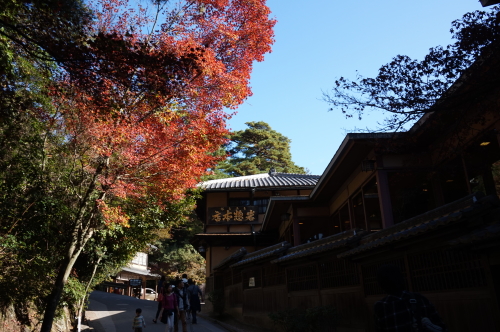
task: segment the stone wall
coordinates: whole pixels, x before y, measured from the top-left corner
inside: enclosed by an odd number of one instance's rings
[[[27,323],[20,322],[12,305],[5,308],[0,308],[0,331],[5,332],[27,332],[38,331],[42,325],[36,316],[34,310],[28,309],[23,313],[29,322]],[[62,317],[54,321],[52,332],[68,332],[72,331],[71,315],[68,309],[64,307]]]

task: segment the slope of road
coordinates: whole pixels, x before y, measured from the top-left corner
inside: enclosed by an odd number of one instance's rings
[[[87,325],[96,332],[119,332],[132,330],[132,322],[137,308],[141,308],[142,312],[147,324],[144,332],[165,332],[167,326],[159,322],[156,324],[153,323],[157,308],[157,301],[140,300],[132,297],[97,291],[91,292],[89,307],[86,313],[86,318],[91,321]],[[188,332],[227,332],[227,330],[201,317],[198,317],[198,324],[192,324],[188,323]],[[182,331],[181,325],[178,331]]]

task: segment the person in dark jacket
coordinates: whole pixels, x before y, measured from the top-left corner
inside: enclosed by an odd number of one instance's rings
[[[189,298],[190,308],[191,313],[192,317],[192,322],[193,324],[197,324],[197,322],[196,313],[201,311],[201,305],[200,298],[201,298],[203,302],[203,295],[200,289],[195,283],[192,278],[187,281],[189,285],[187,289],[187,293]]]
[[[187,332],[186,313],[189,309],[189,300],[187,295],[187,291],[184,287],[184,283],[180,280],[179,280],[174,291],[177,297],[178,308],[178,312],[177,319],[174,323],[174,331],[177,332],[178,330],[178,322],[181,321],[182,325],[182,331]]]
[[[154,319],[153,320],[154,323],[157,323],[158,316],[162,309],[162,301],[164,294],[164,287],[163,289],[164,283],[166,286],[165,278],[166,280],[165,276],[162,276],[158,283],[158,296],[156,300],[158,301],[157,311]]]
[[[398,266],[390,264],[381,266],[377,274],[377,278],[380,286],[388,295],[380,301],[376,302],[374,307],[376,332],[388,331],[409,332],[423,331],[443,332],[447,330],[439,315],[429,300],[420,294],[408,292],[405,288],[404,278]]]

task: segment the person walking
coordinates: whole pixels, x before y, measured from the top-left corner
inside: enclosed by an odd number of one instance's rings
[[[186,311],[189,310],[189,302],[187,296],[187,292],[185,288],[184,289],[184,284],[182,280],[179,280],[174,291],[175,295],[177,296],[178,306],[178,311],[177,320],[174,324],[174,332],[178,332],[178,324],[180,320],[182,324],[182,331],[187,332],[186,315]]]
[[[186,289],[188,286],[188,281],[187,274],[182,274],[182,279],[181,279],[183,282]]]
[[[204,302],[203,298],[203,295],[200,289],[193,280],[194,279],[189,279],[188,281],[189,287],[188,285],[187,291],[189,302],[189,309],[191,313],[192,321],[193,324],[197,324],[197,320],[196,315],[197,312],[201,312],[201,306],[200,297]]]
[[[379,332],[391,331],[406,332],[429,331],[436,332],[443,332],[447,331],[446,327],[434,307],[427,298],[420,294],[408,292],[405,288],[404,278],[398,266],[391,264],[380,266],[377,275],[378,282],[380,286],[388,295],[381,300],[375,303],[374,307],[376,331]]]
[[[163,308],[163,300],[165,296],[166,292],[166,287],[161,287],[157,298],[158,303],[156,315],[155,314],[155,319],[153,319],[153,321],[156,325],[159,315]],[[166,286],[166,282],[165,285],[163,286]]]
[[[142,313],[142,309],[141,308],[137,308],[136,311],[136,316],[134,317],[132,329],[135,331],[133,332],[142,332],[143,328],[147,327],[146,326],[146,324],[144,318],[141,313]]]
[[[162,316],[161,314],[162,319],[161,321],[166,324],[166,332],[174,332],[174,317],[178,312],[178,300],[176,294],[173,292],[172,285],[167,285],[165,291],[162,301]]]

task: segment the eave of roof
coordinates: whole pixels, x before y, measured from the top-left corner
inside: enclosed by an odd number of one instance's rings
[[[316,184],[320,176],[316,175],[285,173],[273,172],[275,173],[267,173],[252,175],[204,181],[197,186],[208,192],[216,191],[239,190],[250,190],[248,189],[263,190],[292,189],[312,189]]]
[[[477,93],[483,91],[485,87],[498,86],[497,73],[500,65],[499,56],[500,42],[497,40],[484,49],[481,56],[474,61],[468,68],[464,70],[458,78],[439,98],[429,109],[408,131],[412,137],[418,136],[418,140],[420,144],[428,145],[430,141],[434,142],[437,134],[446,136],[450,130],[457,130],[455,126],[450,126],[447,118],[457,117],[457,103],[462,104],[465,98],[469,100],[474,100],[478,98]],[[487,2],[490,4],[500,3],[500,0],[481,0],[484,7]],[[441,123],[442,125],[435,128],[435,123]],[[479,109],[485,108],[483,104]],[[466,108],[470,109],[470,105]],[[471,124],[467,123],[468,127]]]
[[[497,219],[497,222],[493,224],[489,225],[465,235],[457,238],[447,242],[451,246],[467,246],[479,244],[483,246],[484,245],[490,242],[495,242],[495,245],[500,246],[500,242],[498,241],[500,238],[500,223]]]
[[[267,230],[267,225],[269,225],[270,219],[273,214],[276,204],[304,202],[310,201],[310,197],[308,196],[274,196],[269,199],[269,200],[264,217],[263,218],[261,229],[263,230]]]
[[[233,232],[231,233],[199,233],[194,235],[194,236],[199,237],[214,237],[221,236],[225,237],[230,236],[250,236],[254,234],[250,232],[245,232],[237,233]]]
[[[233,262],[237,261],[247,253],[247,252],[246,248],[243,247],[236,251],[236,252],[225,258],[218,264],[212,269],[217,270],[218,270],[222,269],[227,266]]]
[[[246,255],[243,259],[229,267],[233,268],[240,267],[246,265],[254,263],[275,257],[284,253],[287,249],[291,247],[291,244],[285,241],[278,244],[256,251]]]
[[[330,178],[338,165],[356,142],[367,141],[378,139],[388,139],[392,138],[396,135],[400,135],[405,133],[348,133],[328,165],[318,181],[310,196],[311,199],[316,199],[320,194],[322,190],[327,184]]]
[[[500,0],[480,0],[481,3],[483,7],[485,7],[493,5],[500,3]]]
[[[345,258],[354,256],[368,251],[373,249],[426,234],[437,229],[466,219],[472,215],[482,212],[483,210],[491,208],[492,203],[497,204],[495,198],[490,196],[477,200],[475,194],[467,196],[463,199],[444,206],[382,230],[372,235],[367,236],[360,241],[360,245],[353,249],[336,255],[339,258]],[[459,206],[461,203],[463,208],[453,211],[455,206]],[[439,217],[435,214],[440,212],[442,213]],[[448,213],[445,212],[447,207],[449,209]]]
[[[276,264],[287,262],[289,261],[307,257],[334,250],[350,246],[358,242],[366,232],[360,229],[354,229],[333,235],[311,242],[299,245],[289,249],[285,255],[270,262]]]
[[[158,276],[157,274],[151,274],[150,271],[146,270],[142,270],[129,267],[122,267],[121,270],[124,271],[140,275],[155,277],[159,277]]]

